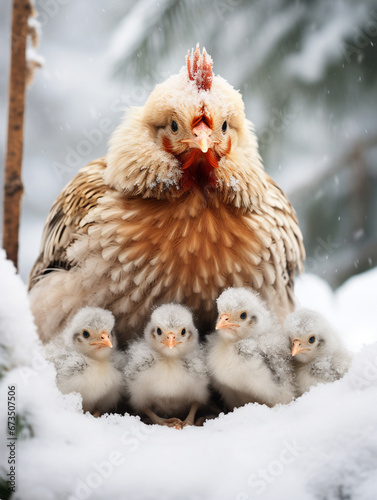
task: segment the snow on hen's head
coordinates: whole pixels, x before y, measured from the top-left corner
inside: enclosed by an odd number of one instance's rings
[[[213,62],[211,57],[206,52],[205,48],[203,48],[203,52],[204,53],[200,54],[200,48],[198,43],[196,49],[192,57],[189,50],[186,59],[186,63],[188,76],[189,80],[195,81],[198,90],[211,90],[213,76],[212,69]]]
[[[193,54],[186,57],[186,64],[178,74],[173,75],[155,86],[146,102],[144,107],[133,108],[112,136],[104,178],[105,182],[121,192],[159,198],[179,197],[192,188],[203,190],[218,189],[219,185],[228,186],[230,177],[235,177],[242,181],[247,170],[263,170],[258,151],[257,141],[250,123],[245,117],[244,106],[241,94],[226,81],[212,72],[212,60],[205,50],[201,53],[198,45]],[[255,189],[259,186],[258,176],[255,177]]]
[[[211,56],[204,50],[201,55],[198,44],[192,56],[189,51],[186,57],[186,64],[178,74],[174,74],[161,83],[157,84],[148,99],[144,108],[143,118],[149,124],[156,126],[164,126],[169,120],[172,113],[186,115],[190,124],[199,116],[210,116],[214,128],[218,119],[221,127],[224,119],[234,122],[235,128],[242,130],[248,128],[245,122],[244,105],[241,94],[237,91],[224,79],[218,75],[214,75],[212,69],[213,62]]]

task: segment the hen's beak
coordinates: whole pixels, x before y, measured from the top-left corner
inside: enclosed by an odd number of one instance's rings
[[[226,329],[234,327],[239,327],[240,325],[236,323],[232,323],[228,320],[230,320],[230,316],[227,314],[222,314],[216,326],[216,330],[221,329]]]
[[[108,347],[112,348],[113,347],[109,337],[109,333],[107,331],[103,331],[100,335],[100,339],[101,340],[90,343],[90,345],[94,345],[99,347],[98,348],[104,347]]]
[[[195,137],[194,141],[193,141],[196,146],[204,153],[206,153],[211,145],[212,145],[212,141],[210,137],[212,133],[211,128],[206,125],[204,121],[201,121],[198,126],[194,127],[192,131]]]
[[[203,153],[207,153],[208,149],[216,142],[211,139],[212,129],[206,125],[206,123],[202,120],[197,126],[192,129],[192,132],[195,137],[192,139],[184,139],[179,142],[190,143],[193,147],[199,148]]]
[[[172,332],[168,332],[165,339],[160,342],[166,345],[171,349],[182,342],[178,342],[177,343],[175,334]]]
[[[311,350],[308,348],[303,347],[301,344],[301,340],[297,339],[295,339],[292,344],[292,356],[294,356],[302,352],[309,351]]]

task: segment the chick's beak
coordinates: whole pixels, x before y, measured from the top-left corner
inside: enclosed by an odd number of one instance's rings
[[[189,139],[185,139],[181,140],[181,142],[190,144],[194,147],[199,148],[203,153],[207,153],[208,149],[216,142],[211,139],[212,129],[202,120],[199,124],[192,129],[192,132],[195,138]]]
[[[166,345],[171,349],[182,342],[176,342],[176,337],[174,333],[172,332],[168,332],[166,335],[165,339],[160,342]]]
[[[297,339],[295,339],[292,344],[292,356],[294,356],[302,352],[309,351],[311,350],[302,346],[301,340]]]
[[[216,326],[216,330],[221,329],[227,329],[229,328],[236,327],[236,328],[240,326],[239,324],[230,322],[230,316],[227,314],[221,314],[218,322]]]
[[[99,347],[98,348],[104,347],[108,347],[112,348],[113,347],[109,337],[109,333],[107,331],[103,331],[100,335],[100,339],[101,340],[90,343],[90,345],[94,345]]]

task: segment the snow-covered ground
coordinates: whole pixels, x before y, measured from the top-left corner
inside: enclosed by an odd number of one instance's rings
[[[56,388],[53,369],[43,359],[28,304],[26,288],[2,252],[0,256],[0,348],[1,399],[0,429],[7,428],[7,390],[14,385],[17,396],[16,409],[21,426],[16,446],[16,475],[17,491],[12,500],[144,499],[184,500],[223,499],[246,500],[253,498],[285,500],[334,499],[374,500],[377,496],[377,341],[375,288],[377,283],[377,269],[351,279],[335,295],[320,278],[307,275],[299,279],[297,293],[302,304],[322,311],[338,328],[346,343],[356,353],[350,372],[337,383],[319,386],[289,405],[271,409],[261,405],[251,404],[208,422],[202,427],[186,428],[181,431],[169,428],[144,425],[137,417],[113,415],[97,419],[88,414],[80,414],[80,397],[75,395],[62,396]],[[9,457],[12,449],[2,439],[0,455],[0,474],[4,479],[10,471]]]

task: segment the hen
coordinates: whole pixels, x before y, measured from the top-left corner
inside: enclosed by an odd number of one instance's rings
[[[113,135],[107,156],[84,167],[64,189],[53,205],[45,225],[40,254],[30,274],[29,283],[31,305],[42,340],[48,340],[52,332],[60,330],[78,309],[88,304],[111,310],[116,318],[116,331],[122,345],[132,332],[142,333],[151,306],[169,302],[182,303],[193,309],[200,332],[210,332],[216,318],[216,297],[227,287],[249,286],[258,292],[282,320],[294,308],[293,285],[296,270],[301,271],[304,252],[301,233],[294,210],[283,192],[264,171],[252,125],[245,117],[241,94],[222,78],[212,73],[212,58],[198,47],[192,55],[188,54],[185,68],[154,88],[144,107],[132,108]]]

